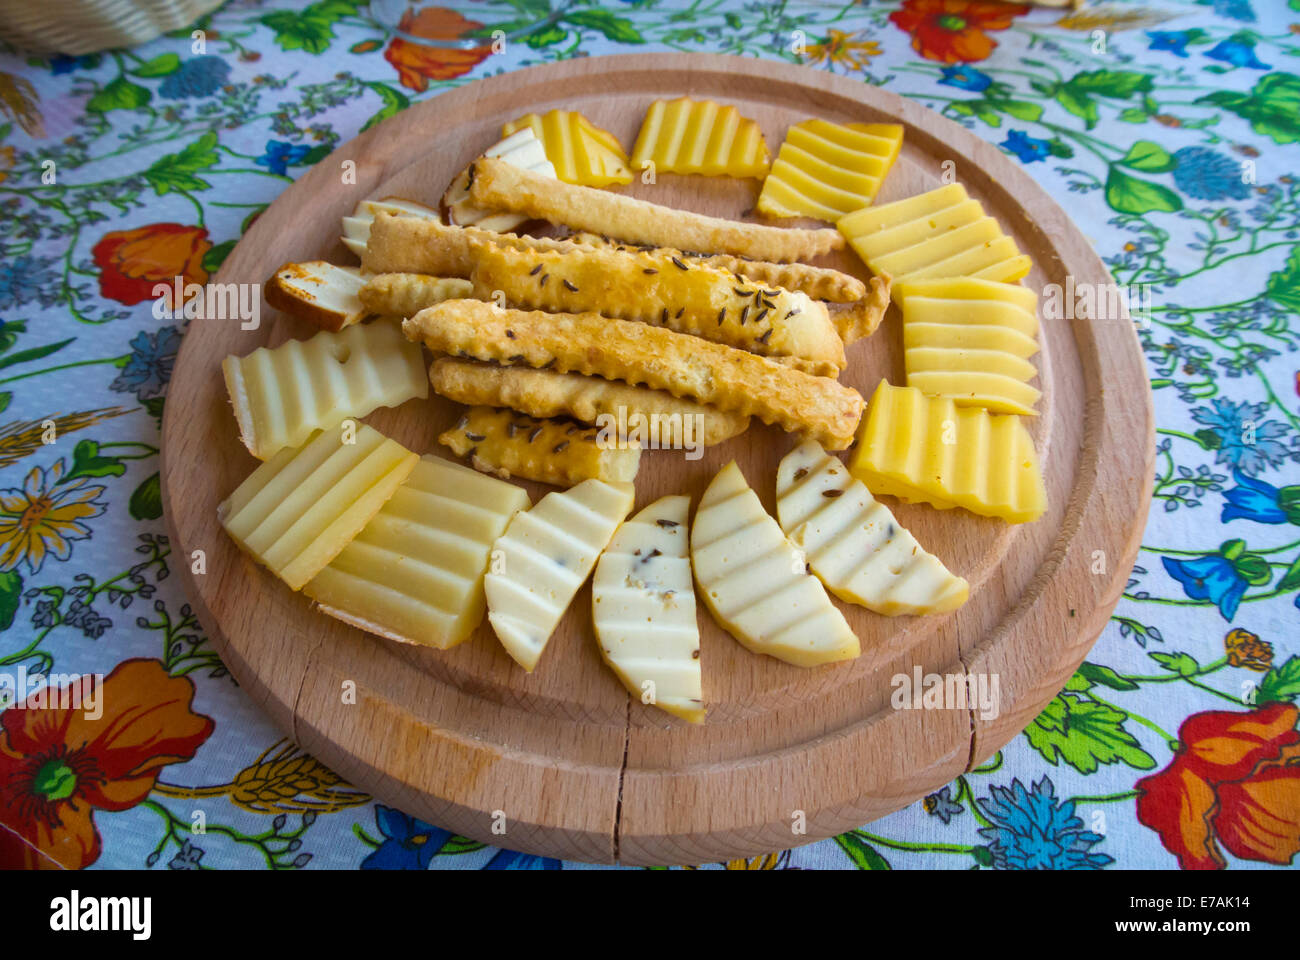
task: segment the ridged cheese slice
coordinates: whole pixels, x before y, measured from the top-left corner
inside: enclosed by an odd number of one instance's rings
[[[738,177],[762,177],[768,170],[771,158],[760,128],[754,120],[742,117],[735,106],[724,106],[710,100],[697,101],[684,97],[669,101],[658,100],[651,104],[641,127],[630,161],[633,171],[642,171],[651,163],[657,172]]]
[[[441,221],[441,216],[437,210],[416,202],[395,198],[386,198],[380,201],[364,200],[360,202],[352,215],[342,218],[342,243],[360,258],[364,254],[369,236],[370,228],[378,212],[387,212],[395,216],[411,216]]]
[[[474,169],[472,162],[449,186],[443,198],[451,223],[460,226],[474,226],[481,229],[502,232],[510,231],[527,221],[528,217],[514,213],[484,210],[471,204],[468,193]],[[549,160],[543,144],[530,126],[509,134],[485,151],[483,156],[498,158],[522,169],[556,179],[557,172]]]
[[[447,649],[466,640],[486,613],[483,583],[492,547],[514,514],[529,507],[528,495],[521,488],[431,455],[419,460],[409,477],[361,532],[302,589],[326,613],[359,628],[393,640]]]
[[[355,429],[333,428],[316,433],[303,447],[285,449],[259,466],[218,508],[218,518],[235,542],[297,591],[327,566],[378,512],[414,469],[419,457],[366,424],[356,424]]]
[[[484,581],[489,621],[508,654],[531,674],[566,609],[593,569],[600,554],[634,503],[633,485],[591,479],[566,491],[549,493],[530,510],[517,514],[494,545],[493,563]]]
[[[927,502],[940,509],[960,506],[976,514],[999,517],[1012,524],[1034,520],[1047,509],[1047,495],[1031,437],[1018,416],[992,414],[981,408],[956,406],[951,400],[926,396],[916,387],[896,387],[883,380],[871,399],[850,464],[850,470],[873,494],[897,496],[905,500]]]
[[[504,136],[529,128],[541,143],[558,179],[565,182],[595,187],[630,183],[634,176],[622,146],[611,133],[596,126],[583,115],[575,111],[554,109],[543,115],[530,113],[506,124],[501,130]]]
[[[792,543],[805,553],[811,570],[838,598],[889,616],[939,613],[956,609],[968,599],[969,585],[963,578],[952,575],[938,558],[922,549],[916,540],[842,463],[812,440],[795,447],[779,464],[777,478],[777,507],[779,523]]]
[[[759,212],[778,217],[811,217],[834,222],[844,215],[871,204],[901,148],[904,127],[897,124],[837,124],[813,118],[791,127],[764,182],[757,204]]]
[[[304,341],[290,340],[274,348],[261,347],[244,357],[227,356],[221,366],[244,444],[254,456],[264,460],[285,448],[300,446],[316,430],[334,427],[349,417],[363,417],[381,406],[392,407],[413,398],[427,398],[429,385],[420,346],[407,340],[396,321],[381,319],[345,328],[338,332],[323,331]]]
[[[704,719],[699,641],[689,547],[688,515],[691,498],[681,495],[660,498],[620,526],[597,564],[592,586],[593,622],[602,657],[631,693],[663,710],[697,724]]]
[[[985,215],[981,205],[970,198],[961,183],[953,183],[898,202],[860,209],[841,218],[837,224],[847,241],[875,274],[890,273],[896,285],[922,278],[970,277],[1006,282],[1022,279],[1033,266],[1030,258],[1021,254],[1013,239],[1004,235],[996,220]]]
[[[947,398],[962,406],[981,406],[994,413],[1036,415],[1035,405],[1042,394],[1028,383],[1037,375],[1037,368],[1028,358],[1036,352],[1036,297],[1021,286],[967,278],[955,292],[971,295],[943,298],[911,292],[929,286],[928,292],[945,292],[932,281],[918,281],[907,287],[898,298],[903,316],[907,383],[929,395]]]
[[[807,667],[854,658],[860,654],[859,641],[818,580],[808,573],[804,556],[786,539],[776,521],[769,516],[733,460],[714,477],[701,500],[691,531],[692,568],[705,604],[721,626],[751,651],[775,657],[797,666]]]

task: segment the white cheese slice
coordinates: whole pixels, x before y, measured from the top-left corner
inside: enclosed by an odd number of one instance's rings
[[[646,507],[620,527],[599,560],[593,579],[593,622],[602,657],[629,690],[643,701],[696,724],[704,719],[699,640],[689,551],[689,496],[666,496]]]

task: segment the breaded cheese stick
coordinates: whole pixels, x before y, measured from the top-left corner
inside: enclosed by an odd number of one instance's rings
[[[385,273],[370,277],[357,293],[360,301],[369,311],[385,316],[406,317],[444,300],[471,297],[473,288],[469,280],[410,273]]]
[[[598,312],[607,316],[657,325],[776,359],[812,374],[835,376],[846,366],[844,346],[825,305],[797,292],[745,282],[734,274],[694,261],[648,253],[594,248],[560,251],[520,250],[472,240],[475,262],[471,277],[474,299],[493,300],[500,291],[513,307],[571,313]]]
[[[608,191],[554,181],[491,157],[480,161],[469,194],[474,205],[495,210],[506,210],[629,241],[710,253],[726,253],[773,261],[807,259],[844,247],[845,240],[838,230],[783,228],[727,220],[654,204]]]
[[[869,292],[856,302],[839,305],[831,313],[831,319],[844,343],[848,344],[871,335],[879,327],[889,307],[891,294],[891,277],[887,274],[871,277]]]
[[[523,367],[488,364],[442,356],[432,364],[428,374],[434,390],[441,396],[471,406],[507,407],[536,418],[565,416],[594,425],[604,415],[632,423],[634,417],[651,424],[679,424],[684,441],[687,428],[696,432],[692,440],[708,447],[745,432],[750,422],[747,416],[719,410],[692,400],[675,397],[668,393],[592,376]]]
[[[365,250],[362,255],[362,270],[368,273],[414,273],[444,277],[467,278],[474,266],[469,244],[474,240],[488,241],[521,249],[571,249],[574,245],[569,241],[496,233],[478,228],[449,225],[430,219],[407,216],[396,216],[380,210],[371,225]]]
[[[675,256],[688,262],[700,262],[732,272],[752,282],[799,291],[816,300],[849,303],[862,299],[867,293],[866,285],[856,277],[833,269],[798,263],[776,263],[726,254],[705,254],[668,247],[629,245],[584,231],[566,238],[579,243],[618,250],[637,250],[662,256]]]
[[[604,317],[598,313],[556,314],[501,309],[492,304],[473,300],[451,300],[426,309],[403,322],[404,333],[439,353],[593,375],[665,391],[740,414],[757,416],[765,422],[816,440],[832,451],[849,447],[866,403],[858,392],[830,378],[814,376],[754,354],[659,327]]]

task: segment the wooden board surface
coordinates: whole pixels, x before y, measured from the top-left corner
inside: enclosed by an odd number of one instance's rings
[[[1038,522],[1017,527],[967,513],[885,501],[919,540],[971,583],[971,601],[945,616],[888,618],[839,603],[862,642],[863,656],[852,662],[806,670],[746,652],[699,607],[707,723],[693,727],[632,699],[600,660],[590,623],[590,588],[581,590],[532,676],[507,657],[486,624],[464,645],[446,652],[390,644],[324,616],[237,549],[217,524],[216,507],[256,466],[239,441],[220,372],[223,356],[312,335],[313,328],[264,306],[260,330],[242,331],[237,320],[194,320],[177,359],[163,423],[163,490],[167,520],[177,556],[205,553],[205,573],[179,567],[200,620],[243,689],[298,743],[356,785],[404,811],[464,835],[530,854],[628,864],[699,863],[762,853],[837,834],[907,805],[988,757],[1025,727],[1075,670],[1105,623],[1126,581],[1146,518],[1154,456],[1151,398],[1136,335],[1125,318],[1044,321],[1040,356],[1041,415],[1031,422],[1052,506]],[[263,213],[227,259],[215,282],[262,283],[281,262],[318,258],[355,263],[338,239],[339,222],[361,199],[394,195],[435,203],[451,177],[497,138],[501,124],[531,110],[578,109],[631,147],[646,107],[657,97],[710,97],[734,104],[760,123],[774,155],[789,124],[808,118],[905,123],[903,152],[877,199],[890,202],[940,185],[945,163],[1037,263],[1026,284],[1109,283],[1103,264],[1064,211],[996,147],[920,106],[866,84],[800,67],[724,56],[648,54],[569,61],[479,81],[402,112],[322,160]],[[668,492],[700,495],[716,469],[734,457],[769,510],[774,510],[775,467],[794,441],[760,424],[691,463],[678,451],[646,451],[637,483],[637,509]],[[921,672],[996,674],[1001,698],[996,718],[977,711],[894,709],[892,678]],[[657,202],[735,218],[752,209],[759,182],[661,175],[653,186],[634,182],[628,192]],[[895,308],[876,335],[851,346],[844,381],[869,396],[881,376],[903,383],[901,324]],[[444,453],[435,436],[458,416],[458,407],[435,396],[365,418],[415,451]],[[866,276],[851,253],[821,261]],[[551,488],[526,483],[534,502]]]

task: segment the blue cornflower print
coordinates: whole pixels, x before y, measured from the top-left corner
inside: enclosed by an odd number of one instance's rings
[[[981,92],[989,88],[994,83],[990,76],[975,68],[968,65],[942,67],[942,79],[938,81],[940,85],[946,85],[974,92]]]
[[[507,850],[499,850],[483,869],[488,870],[562,870],[562,862],[552,858],[529,855]]]
[[[995,869],[1044,870],[1077,869],[1099,869],[1114,861],[1109,855],[1091,852],[1091,848],[1103,840],[1101,836],[1085,830],[1082,820],[1074,815],[1074,802],[1057,803],[1054,793],[1054,786],[1046,775],[1028,791],[1014,778],[1010,787],[990,787],[990,799],[978,802],[992,825],[978,832],[989,842],[989,849]]]
[[[1238,33],[1220,42],[1204,54],[1208,58],[1228,63],[1236,67],[1247,67],[1252,69],[1267,70],[1272,69],[1271,65],[1261,62],[1255,55],[1255,40],[1249,33]]]
[[[164,79],[159,88],[159,95],[165,99],[181,99],[206,97],[216,92],[225,84],[229,76],[231,68],[225,60],[217,56],[207,55],[184,61],[179,68]]]
[[[1225,463],[1251,476],[1256,476],[1269,467],[1277,467],[1296,454],[1279,440],[1288,432],[1288,427],[1280,421],[1270,420],[1259,422],[1268,409],[1265,403],[1253,404],[1246,402],[1237,404],[1225,398],[1215,398],[1212,408],[1200,407],[1191,411],[1192,418],[1207,428],[1196,432],[1196,437],[1207,447],[1216,451],[1216,463]],[[1248,422],[1253,426],[1248,430],[1246,426]]]
[[[1198,0],[1199,3],[1211,5],[1216,14],[1232,19],[1245,22],[1253,22],[1257,19],[1249,0]]]
[[[360,865],[362,870],[424,870],[450,837],[450,832],[409,816],[393,808],[376,804],[375,813],[376,825],[385,838],[378,848],[364,859]]]
[[[1194,600],[1208,600],[1216,605],[1225,620],[1231,621],[1248,586],[1247,582],[1228,558],[1217,554],[1184,561],[1162,556],[1162,563],[1167,573],[1181,584],[1186,595]]]
[[[310,147],[302,144],[294,145],[283,141],[271,140],[267,142],[263,156],[256,158],[255,162],[266,167],[273,172],[280,175],[287,175],[288,166],[299,164],[310,151]]]
[[[61,300],[63,295],[62,277],[53,269],[55,261],[51,258],[28,255],[0,258],[0,310],[11,311],[24,304],[38,300],[42,307],[49,307]]]
[[[132,353],[119,374],[110,385],[110,389],[118,392],[135,393],[140,402],[162,395],[170,378],[174,362],[182,338],[178,329],[173,326],[164,326],[153,335],[145,331],[139,332],[130,342]]]
[[[1226,199],[1240,200],[1250,196],[1250,187],[1243,181],[1241,164],[1229,157],[1204,146],[1187,146],[1172,154],[1177,164],[1173,172],[1175,183],[1185,194],[1196,199],[1212,201]]]
[[[1179,57],[1185,58],[1189,56],[1186,50],[1187,46],[1204,35],[1204,31],[1199,29],[1178,31],[1148,31],[1147,36],[1150,41],[1149,51],[1165,51],[1170,52]]]
[[[1234,470],[1234,478],[1239,486],[1223,491],[1227,502],[1221,514],[1221,521],[1226,523],[1234,519],[1245,519],[1267,524],[1290,523],[1300,525],[1300,485],[1292,485],[1279,489],[1263,481],[1252,478]]]
[[[1000,145],[1002,149],[1015,155],[1024,163],[1029,163],[1043,160],[1052,154],[1050,141],[1042,139],[1030,137],[1023,131],[1015,130],[1010,130],[1006,139]]]
[[[950,797],[950,786],[945,786],[940,791],[927,795],[923,801],[923,807],[929,815],[938,817],[944,825],[948,824],[954,816],[963,812],[965,808]]]
[[[58,75],[70,73],[78,69],[92,69],[100,63],[100,57],[97,53],[75,57],[62,54],[58,54],[50,58],[49,64],[52,75]]]

